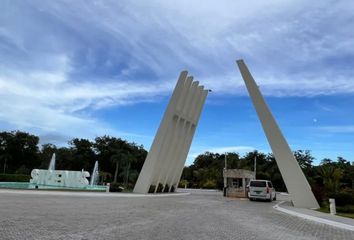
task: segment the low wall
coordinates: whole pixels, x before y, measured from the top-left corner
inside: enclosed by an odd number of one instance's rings
[[[230,197],[234,197],[243,198],[247,197],[245,191],[243,189],[237,188],[228,188],[227,191],[227,196]]]

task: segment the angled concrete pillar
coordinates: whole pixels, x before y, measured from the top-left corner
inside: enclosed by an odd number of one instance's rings
[[[295,207],[310,208],[319,208],[318,202],[316,200],[308,182],[292,152],[288,144],[275,120],[262,95],[258,87],[243,60],[238,60],[236,61],[249,93],[269,143],[286,186],[290,194]]]
[[[159,189],[158,186],[162,184],[162,190],[171,191],[172,186],[176,186],[183,170],[184,165],[194,134],[208,91],[199,86],[199,81],[193,81],[193,77],[189,76],[185,70],[180,75],[179,79],[177,83],[156,135],[134,188],[134,192],[141,193],[146,193],[150,190],[155,192]],[[153,189],[149,188],[154,187]]]
[[[183,155],[180,155],[180,160],[178,160],[179,164],[173,176],[172,180],[169,185],[174,187],[177,188],[180,179],[183,171],[185,160],[188,154],[196,128],[203,107],[208,93],[208,90],[203,90],[203,86],[198,89],[198,98],[194,105],[192,109],[197,109],[194,111],[190,111],[188,116],[190,117],[192,121],[190,122],[186,122],[185,126],[186,134],[184,141],[182,145],[182,149]],[[195,122],[195,124],[192,123]]]

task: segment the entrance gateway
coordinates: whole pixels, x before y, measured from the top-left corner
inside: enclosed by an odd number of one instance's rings
[[[264,99],[257,85],[243,60],[236,60],[237,64],[239,68],[256,111],[260,120],[265,133],[282,176],[285,184],[295,207],[308,208],[319,208],[319,205],[304,174],[303,173],[288,144]]]
[[[188,75],[188,71],[183,71],[180,75],[167,108],[161,122],[155,137],[145,161],[133,191],[139,193],[173,192],[177,188],[184,166],[192,141],[208,91],[202,86],[200,86],[198,81],[193,81],[193,77]]]
[[[159,192],[170,192],[177,188],[183,169],[192,141],[208,91],[203,86],[199,86],[199,81],[193,81],[193,77],[188,75],[188,71],[183,71],[180,76],[153,142],[138,178],[137,182],[134,188],[134,192],[138,193]],[[312,192],[309,184],[298,163],[293,155],[289,146],[264,99],[258,87],[243,60],[236,61],[263,128],[286,186],[290,194],[295,207],[310,208],[320,208]]]

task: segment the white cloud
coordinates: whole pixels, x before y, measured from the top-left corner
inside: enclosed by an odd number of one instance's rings
[[[354,93],[354,74],[352,66],[354,55],[354,39],[352,35],[352,14],[354,6],[351,1],[323,1],[314,3],[307,1],[222,1],[217,3],[211,1],[180,1],[176,2],[160,1],[107,1],[13,2],[2,5],[3,11],[14,13],[0,15],[0,84],[1,110],[0,121],[19,128],[35,128],[65,134],[92,135],[108,131],[109,127],[92,115],[94,110],[114,106],[125,105],[145,101],[152,101],[170,93],[180,70],[187,69],[216,96],[220,94],[247,94],[235,63],[236,58],[244,58],[264,94],[269,96],[306,96]]]
[[[228,146],[224,147],[212,148],[208,151],[215,153],[219,153],[222,154],[226,152],[237,152],[242,153],[252,151],[256,150],[254,149],[256,148],[249,146]]]
[[[344,125],[342,126],[338,125],[335,125],[331,126],[324,126],[318,128],[326,132],[333,133],[354,133],[354,125]]]
[[[156,84],[153,86],[147,83],[124,82],[116,80],[107,80],[102,83],[97,84],[90,82],[74,82],[69,79],[65,70],[60,70],[53,72],[46,71],[42,72],[18,72],[10,73],[8,70],[6,74],[0,73],[0,96],[2,100],[0,103],[0,121],[8,124],[13,129],[30,129],[40,134],[50,133],[62,139],[66,137],[67,141],[71,137],[81,136],[91,138],[100,134],[112,134],[135,135],[133,134],[115,130],[105,124],[94,117],[90,112],[95,109],[108,107],[114,105],[125,105],[131,102],[147,101],[163,94],[172,87],[167,83]],[[58,69],[65,69],[58,61]]]

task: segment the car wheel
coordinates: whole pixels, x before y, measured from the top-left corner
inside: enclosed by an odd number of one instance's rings
[[[271,202],[272,202],[273,198],[272,200],[272,194],[270,194],[270,197],[268,201]]]
[[[276,193],[273,199],[275,202],[277,200],[276,197]]]

